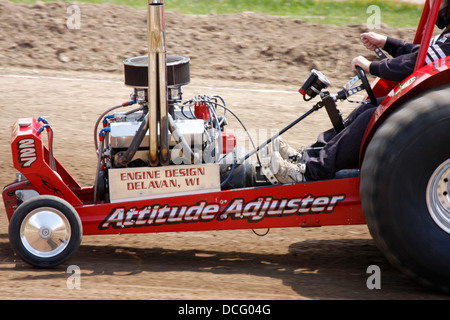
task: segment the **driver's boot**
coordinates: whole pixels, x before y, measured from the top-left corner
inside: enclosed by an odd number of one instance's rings
[[[278,151],[276,151],[271,154],[270,167],[272,172],[276,178],[280,183],[291,183],[304,182],[304,174],[306,170],[306,163],[293,163],[289,161],[284,159]]]
[[[278,137],[278,138],[274,140],[274,144],[273,145],[274,151],[278,151],[281,156],[284,160],[286,160],[295,164],[299,163],[303,163],[306,162],[307,154],[302,150],[297,150],[293,148],[288,144],[280,137]]]

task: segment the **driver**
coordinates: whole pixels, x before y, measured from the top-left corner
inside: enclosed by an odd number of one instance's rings
[[[360,145],[366,128],[377,107],[371,104],[362,104],[350,113],[344,122],[346,127],[337,134],[331,129],[320,134],[316,142],[308,148],[301,150],[295,150],[280,138],[275,141],[278,145],[278,151],[273,152],[271,158],[271,170],[280,183],[290,183],[333,178],[338,170],[358,167]],[[387,80],[400,81],[413,73],[420,45],[407,43],[403,40],[397,39],[371,32],[361,34],[361,39],[366,48],[370,50],[381,48],[388,52],[394,58],[387,58],[380,61],[370,61],[361,55],[351,60],[351,66],[354,71],[358,65],[367,73]],[[427,53],[425,65],[450,55],[450,7],[447,0],[442,0],[436,24],[438,28],[445,29],[441,34],[431,40]]]

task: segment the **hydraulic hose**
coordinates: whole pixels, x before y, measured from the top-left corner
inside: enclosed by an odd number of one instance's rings
[[[129,106],[137,103],[137,101],[135,100],[131,100],[118,105],[112,107],[103,112],[99,117],[96,122],[94,126],[94,140],[95,148],[97,153],[99,152],[97,136],[98,134],[98,126],[100,122],[107,114],[116,109],[123,107]]]

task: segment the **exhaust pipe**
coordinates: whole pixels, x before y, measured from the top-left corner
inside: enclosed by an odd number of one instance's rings
[[[168,119],[167,96],[167,84],[166,53],[163,16],[164,10],[164,4],[156,0],[148,0],[148,88],[149,110],[150,115],[149,124],[149,131],[150,147],[149,158],[151,166],[157,166],[158,164],[165,165],[169,165],[169,132]]]

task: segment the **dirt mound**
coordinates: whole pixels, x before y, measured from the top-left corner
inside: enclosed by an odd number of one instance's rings
[[[235,80],[289,83],[302,80],[312,67],[325,72],[330,79],[346,79],[353,74],[349,67],[350,60],[357,54],[367,54],[359,39],[359,33],[368,31],[365,25],[358,25],[342,27],[309,24],[302,21],[253,13],[226,15],[188,16],[173,12],[165,12],[167,50],[169,54],[185,55],[191,58],[191,76],[196,77]],[[31,6],[0,0],[0,60],[3,67],[19,67],[51,69],[102,71],[122,73],[124,58],[147,54],[146,11],[121,6],[88,4],[78,4],[80,11],[80,29],[69,29],[66,23],[73,13],[69,9],[70,3],[48,3],[38,2]],[[414,34],[412,30],[405,29],[397,30],[383,26],[379,32],[410,40]]]

